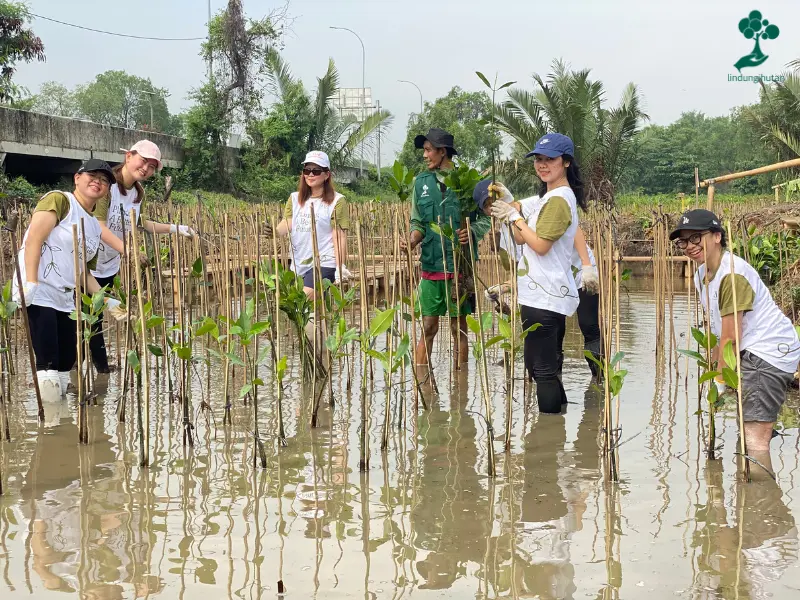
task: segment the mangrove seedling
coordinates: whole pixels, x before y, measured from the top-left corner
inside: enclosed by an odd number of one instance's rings
[[[409,169],[399,160],[395,160],[389,180],[390,185],[397,195],[400,201],[406,201],[410,195],[412,185],[415,175],[414,171]]]

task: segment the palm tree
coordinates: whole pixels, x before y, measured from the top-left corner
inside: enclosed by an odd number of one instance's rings
[[[330,59],[326,73],[318,79],[316,93],[313,98],[306,93],[301,82],[294,78],[287,65],[278,52],[272,50],[267,57],[267,74],[270,90],[281,102],[286,102],[290,95],[300,90],[307,95],[310,111],[310,117],[304,133],[307,150],[322,150],[328,154],[333,168],[355,165],[354,157],[356,149],[362,144],[371,149],[377,132],[391,124],[393,117],[389,111],[378,109],[361,122],[353,115],[341,115],[332,102],[339,90],[339,74],[334,62]]]
[[[628,84],[617,107],[609,109],[603,106],[605,93],[602,82],[589,79],[590,70],[573,71],[562,61],[556,60],[546,81],[538,74],[533,75],[534,91],[513,88],[508,91],[508,100],[497,106],[497,117],[500,128],[515,140],[514,154],[518,157],[531,150],[539,138],[549,132],[557,132],[570,136],[575,144],[577,161],[581,166],[586,182],[589,199],[612,203],[616,186],[635,149],[635,136],[648,117],[642,110],[642,102],[637,87],[632,83]]]
[[[784,74],[784,81],[777,81],[767,85],[761,82],[760,103],[743,109],[743,117],[758,133],[767,146],[776,151],[779,159],[788,159],[800,156],[800,59],[789,64],[796,72]]]

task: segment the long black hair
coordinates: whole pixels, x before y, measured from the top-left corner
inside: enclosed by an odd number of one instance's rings
[[[577,204],[582,210],[587,211],[587,202],[585,197],[584,184],[581,174],[580,168],[575,158],[567,154],[562,155],[563,160],[569,162],[569,166],[566,169],[566,174],[569,186],[572,190],[576,197]],[[543,180],[540,184],[539,194],[542,198],[547,192],[547,184]]]

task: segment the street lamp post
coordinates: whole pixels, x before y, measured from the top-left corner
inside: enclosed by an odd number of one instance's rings
[[[359,35],[354,31],[348,28],[342,27],[330,26],[331,29],[348,31],[358,38],[362,47],[362,84],[361,93],[362,97],[361,106],[361,122],[363,127],[365,119],[364,113],[365,109],[365,49],[363,41]],[[363,178],[363,173],[364,151],[363,142],[362,140],[361,149],[360,174]]]
[[[140,90],[140,93],[149,95],[150,114],[150,118],[149,127],[151,131],[154,131],[153,122],[154,118],[153,103],[153,96],[158,95],[156,92],[144,90]]]
[[[419,93],[420,97],[420,115],[421,115],[424,109],[423,104],[423,98],[421,90],[418,85],[411,81],[405,80],[398,80],[398,82],[406,83],[412,85],[416,88]]]

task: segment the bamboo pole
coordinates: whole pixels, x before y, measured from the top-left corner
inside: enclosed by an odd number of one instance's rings
[[[486,354],[484,329],[481,308],[481,301],[480,294],[475,293],[476,309],[476,313],[478,317],[480,344],[482,350],[481,355],[480,373],[481,389],[485,404],[487,431],[487,444],[488,476],[493,478],[496,474],[496,468],[493,442],[494,438],[491,397],[488,389],[489,385],[487,361]],[[467,245],[469,247],[471,264],[475,265],[475,260],[473,244],[468,242]],[[468,239],[472,240],[470,222],[467,216],[465,223]],[[460,317],[457,316],[457,320],[460,328]],[[459,330],[459,344],[460,342],[461,331]],[[460,314],[460,309],[457,314]]]
[[[136,226],[131,226],[133,257],[134,264],[138,266],[135,270],[136,283],[138,292],[137,297],[139,313],[139,319],[141,330],[141,354],[140,359],[142,375],[142,381],[143,423],[144,443],[140,449],[140,466],[145,468],[149,466],[149,451],[150,429],[149,406],[149,352],[147,346],[147,326],[144,308],[143,289],[140,269],[138,268],[139,262],[139,245]],[[130,213],[131,224],[136,222],[135,211],[131,208]]]
[[[280,323],[280,288],[279,257],[276,232],[277,226],[274,216],[271,219],[272,241],[274,256],[275,298],[274,326],[274,337],[275,343],[274,348],[275,362],[276,366],[280,360],[280,344],[281,340]],[[278,442],[279,446],[287,446],[282,409],[283,391],[282,383],[276,376],[277,392]]]
[[[361,401],[360,453],[359,471],[363,473],[368,471],[369,465],[369,437],[368,433],[369,421],[369,404],[366,391],[366,387],[368,363],[368,358],[362,346],[363,363],[362,368]],[[361,318],[361,334],[366,336],[369,328],[368,321],[368,312],[366,282],[366,268],[363,250],[363,236],[360,218],[357,222],[357,238],[358,250],[360,258],[359,267],[361,284],[360,288],[361,302],[360,314]]]
[[[78,374],[77,383],[78,414],[79,432],[79,444],[88,444],[88,439],[85,396],[84,381],[82,371],[82,362],[84,345],[83,340],[82,297],[80,286],[81,276],[80,265],[79,244],[78,225],[73,223],[72,227],[73,243],[73,258],[76,287],[75,300],[76,307],[77,355]]]
[[[17,236],[16,231],[18,223],[18,216],[15,210],[10,216],[4,228],[10,233],[11,241],[11,247],[14,257],[14,262],[19,293],[23,325],[25,331],[32,377],[37,400],[38,416],[39,423],[44,423],[45,415],[37,374],[35,353],[33,346],[29,318],[25,299],[23,282],[21,276],[21,269],[19,259],[19,251],[17,243]],[[73,236],[77,233],[74,225],[73,227]]]
[[[751,479],[750,470],[746,444],[741,369],[741,354],[740,335],[738,317],[738,307],[735,277],[735,255],[730,250],[730,271],[733,307],[734,333],[734,347],[736,359],[735,369],[738,384],[736,389],[737,397],[737,413],[739,429],[739,450],[741,455],[740,459],[743,463],[745,479],[748,483]],[[728,237],[732,241],[732,228],[729,220],[727,225]],[[722,353],[724,349],[720,348],[720,357],[724,356]],[[727,365],[729,368],[733,365]]]
[[[800,167],[800,158],[797,158],[745,171],[728,174],[705,180],[700,183],[700,187],[708,187],[718,183],[739,179],[745,177],[757,175],[788,168]]]

